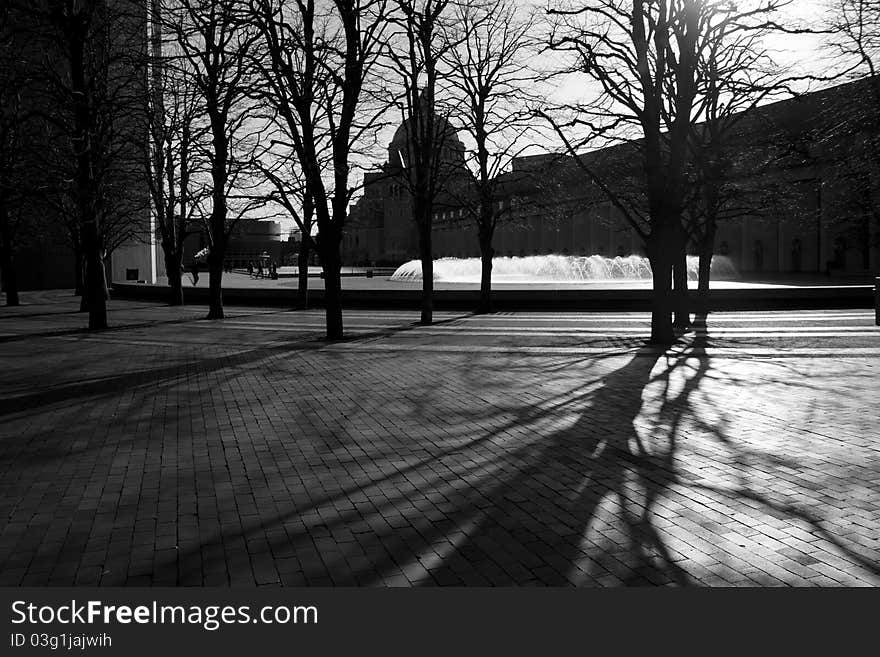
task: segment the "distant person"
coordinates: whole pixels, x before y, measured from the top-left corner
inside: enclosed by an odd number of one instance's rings
[[[190,273],[192,278],[193,286],[197,286],[199,279],[199,272],[198,263],[194,261],[190,267]]]
[[[257,269],[256,278],[260,279],[264,277],[264,273],[262,261],[259,261],[257,265]]]
[[[254,274],[254,268],[253,263],[252,261],[248,261],[247,267],[247,271],[249,276],[253,276]]]
[[[277,280],[278,278],[277,266],[275,262],[273,261],[270,266],[270,276],[272,280]]]

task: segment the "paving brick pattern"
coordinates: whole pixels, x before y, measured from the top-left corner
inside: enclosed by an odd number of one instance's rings
[[[353,338],[333,345],[321,341],[321,314],[233,308],[225,322],[203,322],[203,308],[173,309],[136,302],[113,302],[110,332],[87,334],[69,297],[48,293],[26,297],[27,305],[0,313],[0,585],[601,585],[880,585],[880,437],[876,399],[880,341],[865,317],[841,315],[833,324],[860,326],[861,342],[799,336],[800,348],[787,351],[770,337],[708,341],[700,334],[665,352],[644,347],[637,331],[614,332],[621,327],[646,329],[643,315],[602,323],[608,316],[440,316],[442,330],[413,326],[414,313],[346,313]],[[569,326],[565,336],[541,334],[540,326]],[[730,326],[750,325],[748,319],[730,317]],[[474,335],[488,322],[491,336]]]

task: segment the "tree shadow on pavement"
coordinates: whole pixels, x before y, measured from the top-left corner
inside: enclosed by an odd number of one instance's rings
[[[279,426],[262,424],[242,443],[226,434],[199,448],[206,461],[195,460],[184,472],[199,484],[173,491],[178,528],[171,546],[155,554],[152,583],[179,584],[241,583],[311,585],[468,585],[719,584],[724,562],[708,573],[700,558],[724,560],[718,515],[746,510],[800,521],[843,550],[844,541],[829,535],[819,515],[755,487],[750,477],[799,467],[796,455],[779,454],[730,431],[743,412],[756,377],[776,373],[772,385],[789,386],[785,371],[765,367],[753,377],[745,365],[707,356],[707,332],[700,331],[667,351],[650,348],[584,355],[541,356],[466,354],[422,361],[418,354],[393,356],[381,350],[353,359],[341,349],[313,350],[321,359],[307,361],[322,374],[301,392],[295,379],[279,394],[270,388],[236,410],[249,419],[259,403],[259,418],[277,419]],[[284,346],[245,352],[238,367],[250,367],[266,357],[285,361],[288,371],[264,362],[280,378],[306,365],[289,361],[294,347]],[[728,466],[742,478],[734,486],[720,487],[717,480],[733,483]],[[693,537],[702,553],[694,557],[687,544]],[[705,548],[704,534],[718,542]],[[699,495],[715,496],[705,506]],[[185,517],[179,509],[200,509]]]
[[[689,581],[651,523],[654,504],[663,491],[676,481],[675,456],[678,419],[698,381],[693,380],[671,400],[664,397],[676,360],[652,374],[659,357],[654,348],[623,356],[624,365],[607,364],[596,378],[596,358],[590,358],[590,368],[577,370],[591,378],[578,392],[566,391],[537,405],[505,410],[503,423],[443,455],[436,453],[401,470],[396,467],[330,499],[291,509],[271,522],[244,525],[237,535],[247,540],[293,524],[295,528],[282,534],[284,542],[270,541],[270,551],[297,557],[298,569],[287,583],[379,584],[404,574],[410,583],[471,584],[595,584],[608,574],[627,584],[685,584]],[[648,385],[661,389],[657,428],[637,426]],[[600,528],[597,538],[587,539],[592,524]],[[343,509],[327,512],[341,501]]]
[[[663,456],[648,463],[634,423],[642,408],[642,392],[650,381],[657,355],[650,353],[634,355],[625,365],[603,376],[597,388],[582,396],[572,405],[555,406],[554,411],[576,412],[578,420],[541,440],[529,453],[519,455],[526,463],[511,477],[485,495],[490,506],[455,550],[470,562],[475,556],[485,560],[492,584],[515,584],[529,578],[548,585],[576,584],[585,574],[589,583],[602,575],[616,555],[627,570],[624,583],[687,583],[687,576],[678,568],[651,527],[650,512],[658,491],[675,479],[674,471],[667,466],[674,452],[674,441],[664,447]],[[626,532],[609,537],[605,547],[587,541],[588,527],[598,518],[611,530],[614,516],[623,517]],[[431,573],[436,581],[452,580],[457,572],[467,574],[466,564],[453,557]],[[517,422],[527,426],[538,418],[536,413],[525,413]],[[510,563],[509,554],[523,567]]]
[[[164,367],[137,370],[66,384],[57,384],[49,380],[45,389],[0,400],[0,416],[8,415],[46,407],[64,402],[96,397],[117,395],[122,390],[127,390],[135,387],[151,394],[155,394],[157,385],[164,382],[173,382],[186,377],[186,362],[180,361]],[[289,345],[271,345],[199,360],[193,367],[200,373],[246,366],[255,366],[259,360],[279,351],[289,351]]]
[[[689,397],[709,370],[707,359],[699,359],[679,390],[670,385],[678,369],[688,367],[689,353],[704,346],[700,336],[693,346],[676,354],[660,353],[654,349],[643,349],[618,368],[601,377],[599,386],[580,396],[572,409],[577,415],[577,421],[547,437],[525,467],[489,494],[491,507],[457,552],[464,555],[473,547],[492,544],[491,538],[506,537],[492,552],[523,555],[535,568],[536,583],[553,585],[597,583],[610,578],[626,585],[689,584],[689,576],[675,561],[681,557],[668,549],[654,524],[655,504],[669,488],[679,482],[676,453],[683,415],[689,410]],[[523,569],[502,567],[504,575],[494,571],[493,584],[522,584]],[[455,557],[431,573],[435,581],[451,581],[456,573]],[[534,409],[516,420],[527,426],[536,419]],[[459,562],[457,572],[467,572]]]

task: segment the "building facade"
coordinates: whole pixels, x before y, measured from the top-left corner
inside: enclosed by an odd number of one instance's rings
[[[280,223],[275,221],[243,218],[238,220],[232,228],[224,257],[224,263],[229,268],[246,268],[249,264],[266,266],[273,263],[279,266],[282,262],[282,248],[284,241]],[[184,245],[184,263],[189,263],[196,259],[196,255],[208,248],[209,241],[206,233],[202,231],[189,236]]]
[[[11,61],[20,81],[15,89],[1,89],[16,96],[28,118],[15,127],[24,156],[16,159],[13,168],[20,197],[25,199],[13,209],[18,219],[10,236],[2,225],[3,246],[13,251],[18,289],[74,288],[82,270],[82,217],[75,201],[78,191],[73,182],[82,176],[77,169],[79,129],[87,130],[90,155],[89,180],[82,184],[92,199],[90,211],[97,218],[107,280],[120,280],[132,275],[155,283],[159,265],[148,190],[143,178],[143,162],[149,145],[141,102],[147,85],[142,63],[146,45],[147,14],[144,5],[136,0],[74,4],[69,13],[50,14],[38,3],[10,0],[9,10],[14,58],[4,57],[4,67]],[[86,100],[90,114],[88,120],[78,122],[76,104],[71,100],[86,94],[74,90],[72,69],[76,69],[90,95]],[[86,56],[73,57],[75,43],[83,43]]]
[[[727,138],[725,191],[730,197],[718,223],[714,252],[728,257],[740,272],[794,273],[807,272],[862,274],[878,269],[878,215],[880,182],[876,164],[877,112],[871,93],[872,78],[762,106],[742,118]],[[581,167],[572,157],[553,153],[517,158],[499,182],[498,209],[501,213],[493,244],[497,257],[551,254],[622,256],[645,253],[640,237],[585,168],[639,213],[641,183],[639,142],[631,142],[581,155]],[[389,145],[389,161],[379,170],[366,174],[363,195],[353,206],[343,242],[343,261],[347,264],[397,265],[418,257],[418,237],[412,217],[412,199],[399,177],[402,130]],[[458,194],[446,194],[436,207],[432,240],[434,257],[478,257],[479,250],[473,204],[458,182]]]

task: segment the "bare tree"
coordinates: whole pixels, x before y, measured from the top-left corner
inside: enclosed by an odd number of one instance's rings
[[[479,313],[489,312],[491,308],[491,280],[494,251],[492,244],[495,230],[505,211],[501,198],[504,191],[502,173],[523,148],[523,136],[530,132],[531,115],[526,102],[532,98],[528,87],[536,82],[528,66],[529,55],[534,54],[533,30],[535,25],[533,17],[521,17],[513,0],[488,0],[484,2],[470,2],[456,6],[453,17],[462,35],[445,55],[450,70],[449,81],[453,97],[460,101],[456,115],[475,146],[475,153],[468,164],[474,171],[468,190],[475,193],[477,203],[464,203],[468,212],[476,222],[482,262]]]
[[[776,148],[773,134],[762,145],[743,139],[740,133],[761,103],[796,93],[792,85],[805,78],[789,75],[774,62],[766,45],[769,38],[777,34],[807,31],[796,26],[785,27],[777,23],[778,11],[788,3],[777,0],[754,0],[750,2],[715,7],[700,38],[696,104],[690,144],[692,181],[691,201],[686,204],[685,221],[691,239],[696,245],[699,256],[698,289],[701,310],[705,312],[710,279],[710,268],[715,249],[715,239],[719,221],[762,213],[763,195],[748,190],[735,178],[741,178],[746,167],[756,172],[771,163]]]
[[[28,179],[29,164],[27,135],[32,117],[23,99],[26,86],[33,77],[21,55],[23,35],[16,25],[16,8],[10,3],[4,3],[0,8],[0,277],[8,306],[19,306],[19,299],[15,255],[27,198],[25,191]]]
[[[314,202],[308,192],[305,178],[294,147],[288,135],[274,135],[257,155],[255,165],[271,186],[266,196],[269,202],[281,207],[286,215],[293,220],[300,232],[301,238],[297,261],[298,278],[296,307],[302,309],[308,308],[308,290],[309,258],[315,247],[312,233],[315,226]],[[286,131],[277,114],[272,123],[272,127],[282,132]],[[324,164],[321,169],[327,170],[331,165]]]
[[[450,0],[394,0],[395,9],[393,21],[396,29],[388,49],[389,68],[400,83],[401,91],[398,103],[406,144],[399,155],[400,179],[412,198],[413,217],[418,229],[422,279],[421,323],[427,325],[433,322],[433,270],[432,225],[437,199],[449,185],[451,177],[461,173],[457,160],[464,152],[453,152],[454,131],[447,118],[443,117],[437,101],[438,86],[448,74],[443,68],[445,54],[456,44],[450,34],[454,5]]]
[[[262,82],[270,92],[266,96],[278,117],[302,172],[303,184],[298,190],[303,209],[301,230],[306,227],[305,218],[313,208],[317,229],[315,245],[324,272],[326,324],[327,339],[341,339],[343,332],[340,247],[352,192],[349,180],[353,165],[352,156],[361,140],[375,128],[374,118],[366,109],[365,88],[384,42],[387,19],[385,0],[251,0],[252,19],[258,26],[266,56],[261,72]],[[295,196],[288,196],[289,210],[295,209]],[[309,234],[303,229],[303,240],[309,240]]]
[[[256,92],[268,111],[271,138],[257,158],[257,165],[271,187],[270,200],[283,208],[297,226],[302,236],[298,256],[298,308],[306,308],[308,304],[308,267],[310,252],[316,248],[312,236],[315,225],[314,197],[309,189],[302,158],[312,156],[316,159],[316,167],[324,178],[333,171],[332,142],[320,100],[328,84],[330,51],[322,41],[325,36],[321,10],[315,3],[279,2],[253,2],[253,10],[262,34],[261,46],[255,62],[262,76]],[[311,130],[314,151],[301,140]],[[304,124],[302,116],[309,117]]]
[[[857,216],[857,224],[870,224],[865,232],[875,234],[868,241],[876,245],[880,239],[880,147],[880,45],[880,0],[829,0],[831,17],[829,47],[840,63],[843,76],[865,80],[862,84],[869,92],[857,112],[850,113],[847,121],[831,123],[832,127],[822,139],[827,143],[836,142],[843,151],[837,159],[836,177],[851,187],[850,206],[846,211]]]
[[[81,252],[84,268],[83,307],[89,311],[89,329],[99,329],[107,327],[107,288],[105,261],[115,248],[134,239],[147,239],[148,200],[137,191],[140,162],[147,140],[139,131],[138,113],[146,86],[138,62],[143,60],[139,53],[144,46],[142,4],[129,0],[108,3],[101,0],[40,0],[27,4],[34,37],[45,45],[39,69],[47,94],[41,118],[47,126],[48,145],[44,153],[47,178],[46,196],[68,225],[72,244]]]
[[[878,79],[878,66],[880,66],[880,0],[829,0],[832,17],[830,31],[833,36],[829,45],[842,60],[844,71],[851,74],[868,76],[872,81],[872,86],[875,96],[875,103],[880,104],[880,79]]]
[[[686,238],[682,218],[687,189],[688,144],[694,120],[699,56],[699,36],[704,29],[708,4],[699,0],[660,0],[656,2],[613,0],[592,0],[584,4],[555,6],[548,12],[555,19],[548,47],[572,56],[564,73],[583,73],[600,85],[603,94],[597,101],[576,106],[569,127],[586,128],[589,140],[617,136],[639,137],[648,211],[644,222],[618,200],[611,199],[638,234],[644,239],[653,274],[653,301],[650,342],[665,344],[674,341],[672,279],[673,266],[681,276]],[[577,145],[563,134],[565,124],[553,123],[574,155]],[[595,183],[611,188],[593,172],[589,172]]]
[[[196,231],[196,221],[205,200],[205,187],[198,180],[205,167],[198,154],[203,150],[207,130],[200,97],[194,82],[195,77],[186,60],[163,52],[170,44],[163,45],[161,0],[151,0],[149,69],[150,73],[150,93],[144,95],[146,127],[151,142],[149,151],[144,159],[145,175],[152,201],[158,234],[163,251],[171,306],[184,304],[182,274],[185,240]]]
[[[164,0],[161,10],[162,28],[173,38],[173,51],[168,55],[186,63],[176,68],[181,71],[189,71],[207,120],[209,137],[205,154],[210,162],[210,194],[209,213],[204,222],[209,244],[208,262],[209,272],[209,319],[223,319],[222,280],[224,259],[229,239],[236,222],[252,208],[253,196],[241,188],[250,188],[248,165],[258,144],[259,127],[251,123],[253,109],[248,97],[251,80],[251,54],[259,34],[249,23],[248,4],[247,0]],[[231,200],[238,196],[243,202],[231,207]]]

